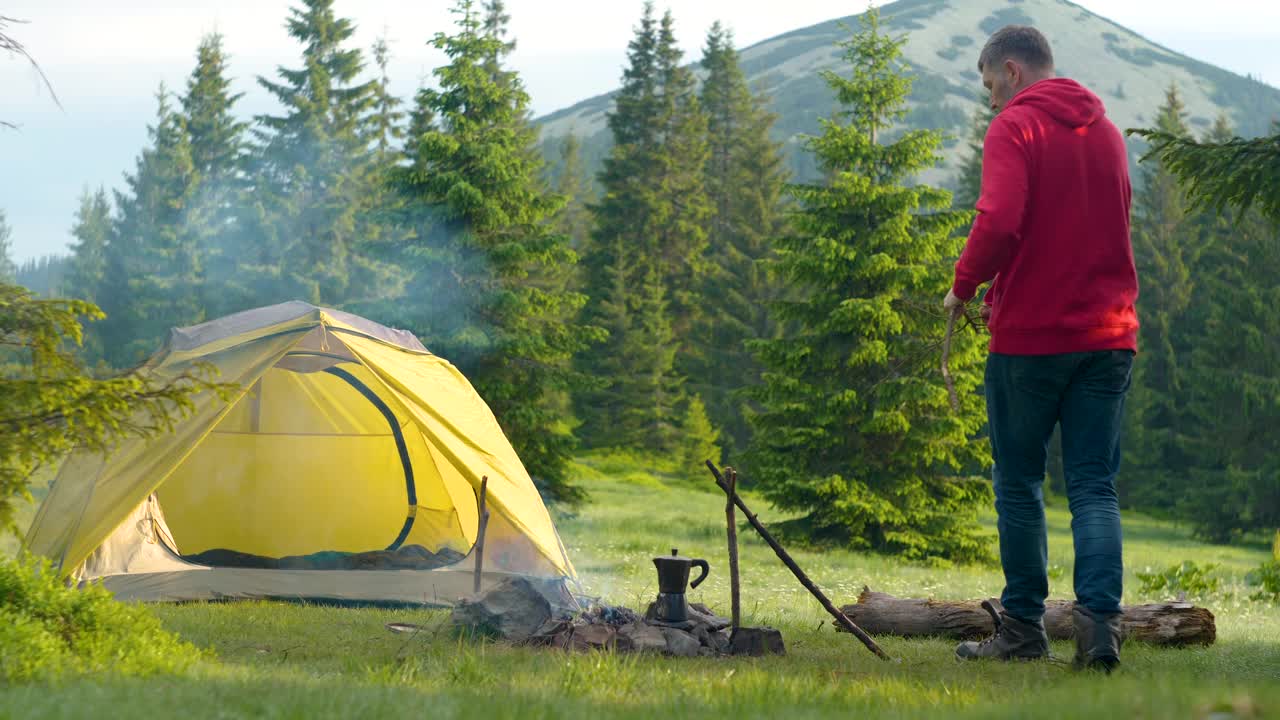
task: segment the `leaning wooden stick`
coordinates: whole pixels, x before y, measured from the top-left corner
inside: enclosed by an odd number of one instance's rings
[[[726,499],[727,536],[731,595],[731,633],[736,633],[740,625],[740,596],[738,550],[734,498],[736,494],[737,473],[732,467],[726,467],[725,472],[729,486]]]
[[[487,476],[483,476],[479,494],[477,542],[476,540],[476,555],[473,592],[478,595],[480,591],[483,566],[483,554],[485,537],[489,515],[486,505],[487,497]]]
[[[949,365],[950,352],[955,325],[958,317],[963,311],[963,307],[958,307],[949,312],[942,348],[941,370],[948,390],[951,407],[955,412],[959,412],[960,405],[953,378]]]
[[[748,521],[801,583],[822,605],[827,612],[833,616],[838,624],[856,637],[874,654],[884,660],[889,660],[890,656],[881,649],[876,642],[836,607],[799,567],[784,548],[779,544],[750,510],[709,459],[706,464],[713,475],[717,484],[744,513]]]

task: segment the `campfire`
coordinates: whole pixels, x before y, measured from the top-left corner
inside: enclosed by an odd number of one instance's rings
[[[784,650],[782,635],[776,630],[765,628],[731,628],[731,620],[720,616],[701,603],[687,603],[683,621],[662,620],[658,601],[652,602],[643,616],[631,608],[598,604],[574,613],[553,604],[554,595],[526,578],[511,578],[474,599],[461,602],[453,609],[452,620],[456,627],[516,644],[551,647],[574,651],[607,650],[618,652],[648,652],[681,657],[745,654],[751,655],[782,654]]]
[[[888,656],[819,590],[751,512],[736,491],[737,476],[732,468],[726,468],[727,479],[711,461],[706,463],[717,484],[725,493],[732,619],[721,618],[704,605],[687,602],[686,588],[699,586],[711,570],[708,561],[680,556],[678,550],[652,559],[658,572],[659,593],[642,617],[629,608],[600,605],[588,607],[585,611],[569,612],[556,604],[562,595],[553,589],[541,590],[529,578],[511,578],[483,594],[461,602],[453,609],[452,620],[455,627],[521,644],[550,646],[573,650],[604,649],[625,652],[659,652],[673,656],[762,655],[786,653],[780,631],[769,627],[740,627],[740,595],[735,510],[740,507],[749,522],[799,580],[817,598],[842,628],[852,633],[877,656],[888,660]],[[692,567],[701,567],[702,573],[690,585],[689,576]],[[478,551],[483,541],[483,519]],[[480,575],[477,563],[477,590]]]
[[[551,623],[530,638],[530,642],[571,650],[611,649],[622,652],[657,652],[673,656],[689,657],[728,654],[730,650],[729,620],[716,615],[703,605],[690,604],[687,620],[678,627],[657,619],[652,609],[643,617],[627,607],[595,606],[569,620]]]

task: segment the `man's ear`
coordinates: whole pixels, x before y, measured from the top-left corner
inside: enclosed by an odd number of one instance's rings
[[[1021,65],[1012,59],[1006,59],[1004,62],[1004,70],[1009,81],[1010,87],[1017,87],[1021,78],[1023,69]]]

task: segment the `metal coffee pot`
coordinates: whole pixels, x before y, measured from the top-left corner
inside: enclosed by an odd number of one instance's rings
[[[659,593],[655,609],[656,619],[663,622],[676,624],[688,621],[688,606],[685,593],[689,587],[696,588],[709,575],[709,565],[706,560],[679,556],[677,549],[673,548],[670,556],[659,556],[652,559],[658,571]],[[689,584],[690,571],[692,567],[701,567],[702,573]]]

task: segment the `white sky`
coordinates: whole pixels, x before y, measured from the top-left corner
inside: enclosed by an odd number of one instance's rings
[[[0,203],[14,229],[15,255],[19,260],[65,250],[77,196],[84,186],[120,186],[121,173],[131,168],[155,109],[153,94],[161,81],[180,90],[193,65],[196,44],[205,32],[222,31],[237,89],[247,93],[238,108],[241,115],[275,110],[252,77],[273,74],[276,65],[297,66],[300,49],[283,27],[290,0],[0,0],[0,14],[30,21],[10,28],[43,66],[64,106],[56,108],[33,72],[16,60],[0,58],[0,118],[21,125],[18,131],[0,130]],[[542,114],[615,88],[625,62],[625,50],[644,0],[507,0],[512,32],[519,44],[512,60],[531,94],[535,113]],[[1280,4],[1275,0],[1215,0],[1210,11],[1204,0],[1083,0],[1077,3],[1176,51],[1280,86]],[[657,8],[673,8],[679,39],[689,59],[696,58],[708,26],[718,18],[734,29],[739,48],[787,31],[863,11],[867,0],[791,0],[781,3],[752,0],[668,0]],[[376,36],[385,33],[393,49],[393,90],[405,99],[442,59],[424,43],[435,32],[450,29],[452,0],[336,0],[336,12],[357,22],[357,44],[367,48]]]

